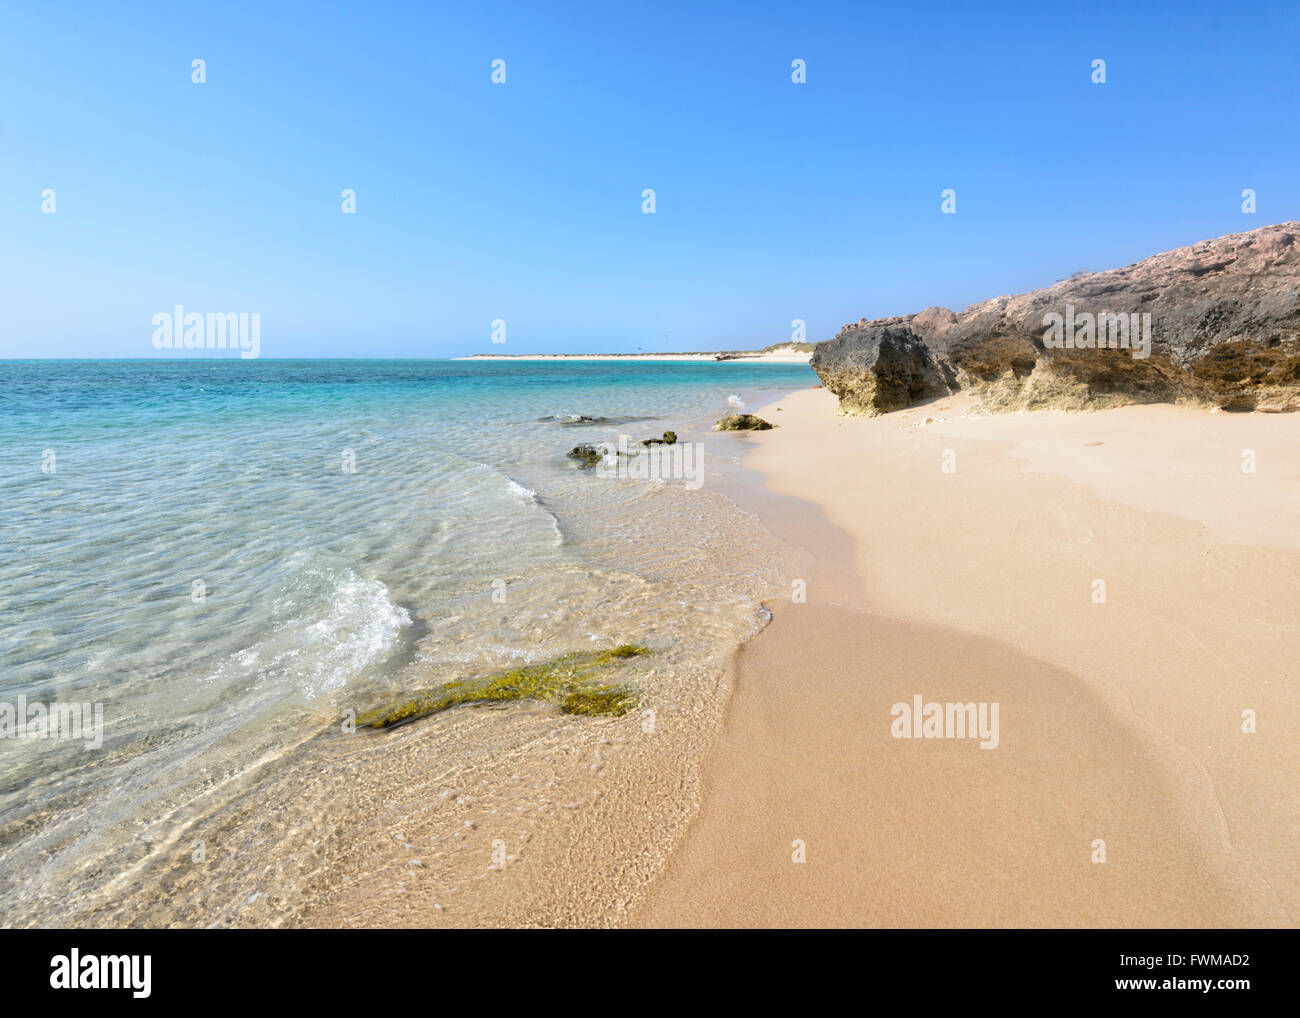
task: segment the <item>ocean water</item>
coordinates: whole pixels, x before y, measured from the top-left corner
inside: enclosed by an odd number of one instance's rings
[[[529,746],[588,737],[577,728],[517,732],[471,711],[412,741],[334,749],[328,737],[342,711],[367,708],[397,693],[573,650],[638,640],[657,647],[663,709],[707,702],[721,655],[761,624],[760,598],[784,581],[743,564],[758,527],[717,491],[712,480],[735,464],[743,439],[709,434],[707,425],[737,400],[760,401],[816,382],[807,366],[694,363],[188,360],[0,363],[0,486],[6,534],[0,549],[0,703],[91,704],[103,707],[103,747],[69,739],[0,738],[0,922],[7,925],[292,923],[339,897],[339,869],[359,869],[370,848],[359,833],[400,747],[414,776],[456,753],[488,781],[496,756],[511,752],[528,764]],[[655,436],[669,428],[704,442],[707,478],[697,491],[682,483],[598,479],[563,455],[579,442]],[[576,415],[617,419],[605,424],[574,424]],[[450,819],[428,816],[431,833]]]

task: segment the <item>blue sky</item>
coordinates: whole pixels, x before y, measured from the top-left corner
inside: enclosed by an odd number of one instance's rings
[[[465,354],[750,348],[789,339],[791,319],[805,319],[810,340],[830,338],[846,321],[968,303],[1046,285],[1075,271],[1106,269],[1205,238],[1300,218],[1300,5],[1195,3],[1115,4],[395,4],[7,4],[0,50],[0,357],[153,357],[151,316],[171,309],[261,312],[261,356],[457,356]],[[957,214],[940,213],[942,189],[957,191]],[[1241,212],[1242,189],[1256,189],[1258,213]],[[356,190],[357,214],[341,213],[342,189]],[[641,213],[642,189],[656,189],[656,214]],[[506,60],[506,84],[491,83],[492,60]],[[506,344],[491,343],[492,320],[506,320]],[[193,59],[206,60],[206,84],[191,83]],[[806,60],[807,83],[791,82],[793,59]],[[1106,60],[1106,84],[1092,83],[1091,61]],[[56,213],[41,213],[44,189],[55,190]]]

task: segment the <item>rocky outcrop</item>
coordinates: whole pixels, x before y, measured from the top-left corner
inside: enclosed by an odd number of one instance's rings
[[[1124,268],[1075,276],[1029,294],[999,297],[957,312],[935,307],[912,315],[847,324],[834,339],[818,344],[810,364],[847,414],[879,414],[959,391],[972,391],[985,409],[1000,411],[1041,408],[1090,409],[1129,403],[1178,402],[1229,409],[1300,410],[1300,223],[1287,223],[1223,237],[1160,254]]]

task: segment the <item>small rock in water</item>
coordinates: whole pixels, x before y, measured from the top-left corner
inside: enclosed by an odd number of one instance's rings
[[[719,420],[715,426],[715,430],[728,431],[754,430],[759,431],[772,429],[774,425],[762,419],[751,414],[733,414],[725,416]]]
[[[582,444],[571,449],[567,454],[568,458],[577,461],[579,468],[585,469],[594,467],[604,458],[604,454],[596,446],[589,444]]]
[[[672,430],[663,432],[663,438],[654,438],[642,440],[641,444],[644,446],[662,445],[672,445],[677,443],[677,434]]]

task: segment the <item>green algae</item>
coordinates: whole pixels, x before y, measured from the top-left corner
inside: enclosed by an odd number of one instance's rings
[[[450,682],[434,689],[419,691],[394,704],[360,714],[355,721],[358,728],[386,729],[466,704],[508,703],[516,701],[559,702],[564,713],[588,716],[621,716],[640,704],[639,690],[631,685],[600,682],[601,675],[628,659],[650,654],[644,646],[625,644],[607,650],[570,653],[541,663],[501,671],[476,679]]]
[[[562,701],[561,708],[564,713],[588,716],[621,716],[639,705],[640,699],[638,690],[628,686],[602,686],[592,689],[571,693]]]

